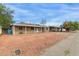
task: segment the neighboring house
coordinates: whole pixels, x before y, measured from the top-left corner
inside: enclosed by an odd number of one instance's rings
[[[55,32],[60,31],[60,27],[53,26],[49,26],[50,31],[49,29],[50,32]]]
[[[49,32],[62,32],[66,31],[66,29],[62,27],[53,26],[49,26]]]

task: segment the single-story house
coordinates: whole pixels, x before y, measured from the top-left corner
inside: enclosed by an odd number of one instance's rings
[[[65,29],[60,27],[52,26],[48,26],[48,27],[43,25],[35,24],[22,23],[18,23],[16,24],[11,24],[9,28],[7,30],[3,30],[1,26],[0,27],[0,34],[24,34],[31,33],[44,32],[56,32],[65,31]]]
[[[48,28],[48,27],[42,25],[36,24],[29,24],[25,23],[27,24],[23,23],[25,24],[18,23],[16,24],[11,24],[10,26],[6,31],[4,30],[0,27],[0,34],[22,34],[31,33],[42,32],[49,31]]]
[[[62,27],[56,26],[49,26],[49,32],[62,32],[66,31],[66,29]]]
[[[58,32],[60,29],[60,27],[53,26],[49,26],[49,28],[50,30],[48,31],[53,32]]]

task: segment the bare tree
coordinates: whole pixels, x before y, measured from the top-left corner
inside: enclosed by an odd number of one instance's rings
[[[46,19],[42,19],[41,22],[42,25],[46,25],[47,22]]]
[[[42,19],[41,21],[41,25],[43,25],[44,26],[43,31],[46,31],[46,27],[47,29],[46,24],[47,23],[46,19]]]

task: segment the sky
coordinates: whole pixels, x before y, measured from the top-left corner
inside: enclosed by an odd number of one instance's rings
[[[4,5],[12,10],[14,10],[13,16],[14,16],[13,20],[17,23],[22,22],[29,23],[30,22],[36,24],[40,24],[42,19],[45,19],[47,21],[46,24],[47,25],[59,26],[60,25],[65,21],[79,21],[79,4],[75,3],[67,3],[69,4],[65,3],[5,3]]]

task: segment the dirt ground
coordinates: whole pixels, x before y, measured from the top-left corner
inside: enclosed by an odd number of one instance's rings
[[[56,44],[48,48],[46,48],[42,54],[39,55],[44,56],[79,56],[79,31],[77,32],[75,32],[68,37],[66,39],[62,40]]]
[[[70,34],[71,33],[61,32],[48,32],[44,33],[35,33],[29,34],[23,35],[25,34],[15,35],[1,35],[0,38],[0,55],[3,56],[15,56],[16,55],[15,51],[16,49],[20,49],[21,53],[18,55],[23,56],[35,56],[41,54],[39,53],[43,53],[41,51],[46,48],[48,48],[48,47],[53,45],[59,41],[69,36]]]

